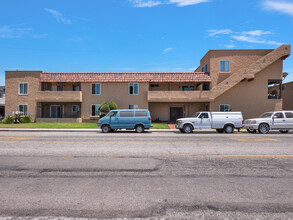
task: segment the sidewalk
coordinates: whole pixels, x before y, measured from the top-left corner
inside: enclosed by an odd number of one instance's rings
[[[101,129],[65,129],[56,129],[38,128],[0,128],[0,132],[7,131],[24,132],[101,132]],[[178,129],[149,129],[150,132],[171,132],[178,131]]]

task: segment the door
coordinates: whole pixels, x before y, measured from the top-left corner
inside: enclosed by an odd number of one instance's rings
[[[63,110],[61,106],[59,105],[51,105],[50,108],[50,118],[63,118]]]
[[[210,129],[211,127],[211,120],[208,113],[201,113],[201,115],[199,117],[200,121],[199,124],[199,128],[202,129]]]
[[[183,118],[183,107],[170,107],[170,122],[171,122],[175,123],[178,118]]]
[[[274,114],[272,118],[272,128],[275,129],[282,129],[286,128],[286,118],[285,118],[283,113],[282,112],[278,112]]]
[[[293,112],[285,112],[286,120],[286,128],[289,129],[293,129]]]

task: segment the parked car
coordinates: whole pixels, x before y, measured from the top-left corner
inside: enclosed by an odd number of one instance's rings
[[[136,109],[128,109],[126,110],[111,110],[105,117],[101,118],[98,122],[98,127],[101,128],[101,129],[103,133],[107,133],[113,131],[115,131],[115,129],[125,129],[130,130],[135,129],[136,132],[140,133],[144,132],[145,129],[149,129],[151,126],[151,116],[149,110],[141,109],[140,110]]]
[[[249,119],[244,121],[244,127],[248,132],[252,133],[256,133],[257,130],[260,133],[265,134],[269,132],[271,130],[278,130],[282,133],[287,133],[290,131],[288,130],[293,130],[293,111],[279,111],[275,112],[268,112],[264,113],[257,118]]]
[[[183,133],[191,133],[195,129],[215,129],[220,133],[233,133],[235,128],[239,129],[243,127],[243,117],[241,112],[197,112],[193,117],[189,118],[181,118],[176,120],[176,124],[175,127],[181,131]]]

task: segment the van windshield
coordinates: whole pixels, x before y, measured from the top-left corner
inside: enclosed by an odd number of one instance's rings
[[[200,112],[197,112],[193,117],[197,118],[199,116]]]
[[[258,117],[260,118],[270,118],[273,114],[274,113],[265,112],[267,113],[263,113],[263,114]]]
[[[107,116],[108,117],[118,116],[117,115],[118,112],[117,111],[112,111],[108,113]]]

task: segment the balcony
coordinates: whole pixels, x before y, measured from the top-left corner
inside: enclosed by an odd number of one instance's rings
[[[38,91],[36,95],[36,101],[39,102],[82,102],[82,91]]]
[[[148,103],[149,102],[207,102],[211,101],[210,96],[210,91],[149,91],[147,94]]]

